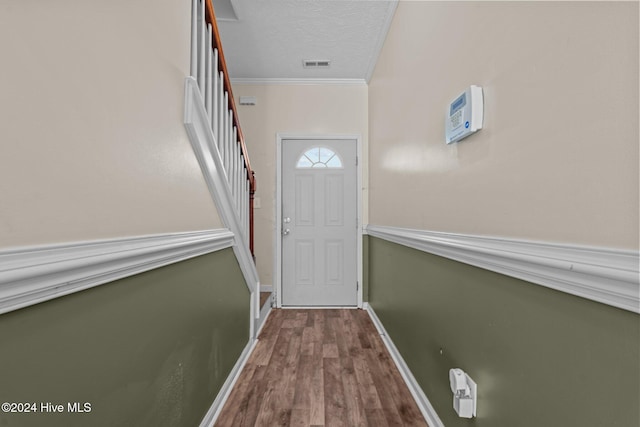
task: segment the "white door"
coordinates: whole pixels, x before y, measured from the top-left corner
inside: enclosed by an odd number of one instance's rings
[[[357,301],[357,148],[355,140],[283,140],[282,149],[282,305],[287,306],[357,306]]]

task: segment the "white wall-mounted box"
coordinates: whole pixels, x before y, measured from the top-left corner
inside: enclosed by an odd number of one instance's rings
[[[481,87],[472,85],[450,103],[445,126],[446,130],[446,143],[448,144],[459,141],[481,129],[483,125],[483,92]]]

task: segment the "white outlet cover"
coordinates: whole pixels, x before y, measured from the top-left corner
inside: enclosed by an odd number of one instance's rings
[[[477,383],[470,378],[468,374],[465,373],[465,374],[467,381],[467,385],[468,385],[470,389],[470,393],[473,403],[473,416],[476,417],[477,415]]]

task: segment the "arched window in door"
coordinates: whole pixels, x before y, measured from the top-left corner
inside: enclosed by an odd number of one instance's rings
[[[301,155],[296,164],[296,168],[306,169],[307,168],[342,168],[343,165],[342,161],[337,153],[330,149],[325,147],[313,147]]]

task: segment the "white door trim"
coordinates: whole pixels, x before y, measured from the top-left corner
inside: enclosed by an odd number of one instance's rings
[[[282,241],[281,237],[282,227],[282,140],[356,140],[357,163],[356,170],[356,190],[357,198],[356,205],[358,226],[356,238],[357,258],[357,279],[358,283],[357,298],[357,304],[358,308],[362,308],[363,304],[363,294],[362,235],[363,231],[362,222],[362,140],[361,135],[353,134],[309,134],[287,133],[278,133],[276,144],[276,178],[275,229],[274,238],[275,242],[274,265],[274,286],[276,290],[276,306],[282,309]]]

